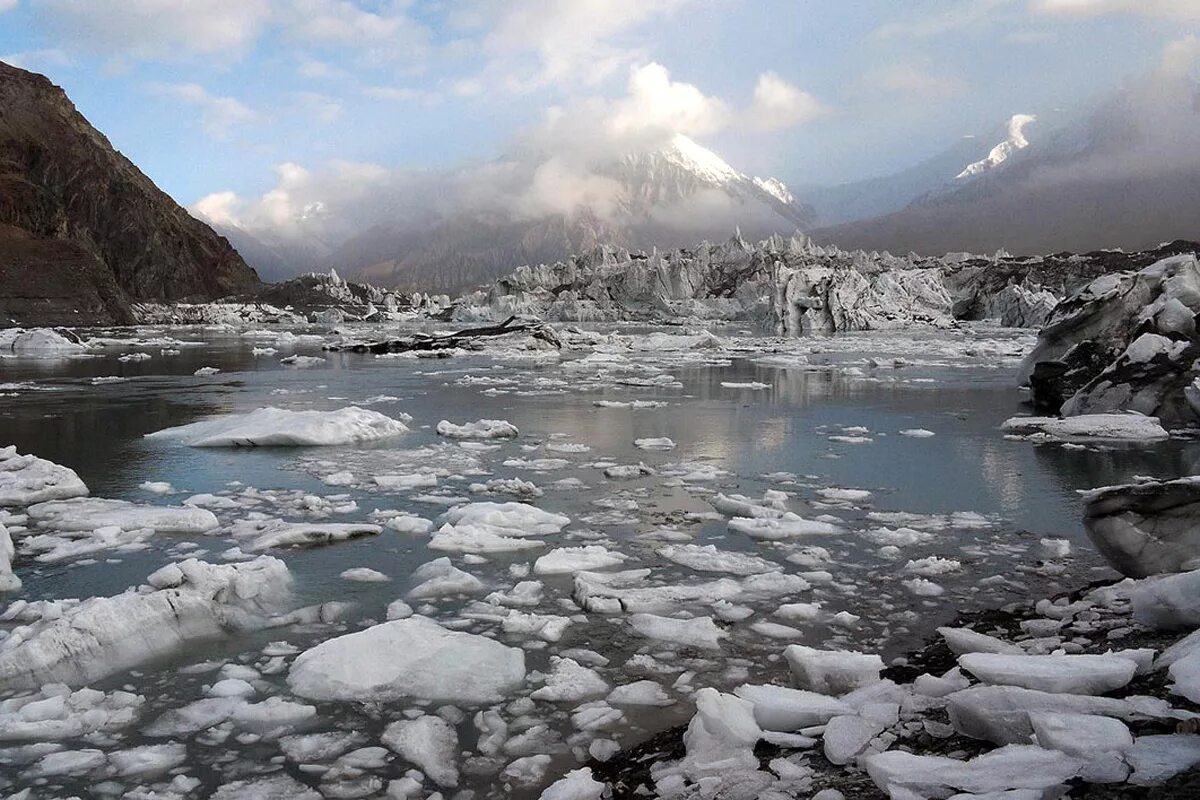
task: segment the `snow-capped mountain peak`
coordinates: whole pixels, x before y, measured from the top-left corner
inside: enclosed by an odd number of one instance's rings
[[[782,203],[790,206],[796,202],[796,198],[787,185],[775,178],[762,178],[756,177],[752,180],[756,186],[764,192],[778,200]]]
[[[968,165],[955,177],[956,181],[971,178],[995,169],[1005,162],[1015,153],[1026,148],[1030,144],[1024,132],[1026,126],[1036,121],[1036,116],[1028,114],[1016,114],[1008,121],[1008,135],[1006,139],[994,147],[985,158]]]
[[[663,158],[697,176],[716,184],[723,184],[737,181],[746,180],[746,176],[736,170],[715,153],[682,134],[676,134],[662,152]]]

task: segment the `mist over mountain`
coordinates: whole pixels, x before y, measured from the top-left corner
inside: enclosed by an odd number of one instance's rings
[[[1184,67],[1168,57],[1159,71],[1131,82],[1093,106],[1091,110],[1054,131],[1033,133],[1027,146],[1006,148],[995,158],[918,197],[893,213],[816,230],[814,237],[843,246],[934,254],[956,251],[989,252],[1001,249],[1028,254],[1069,250],[1079,252],[1106,248],[1145,249],[1175,238],[1195,236],[1200,225],[1200,89]]]
[[[552,262],[603,243],[634,248],[675,247],[704,238],[724,238],[737,227],[755,237],[810,227],[815,215],[777,179],[749,177],[683,134],[629,139],[630,150],[617,156],[599,148],[594,157],[564,159],[535,141],[496,162],[442,174],[355,173],[353,168],[316,177],[299,170],[282,177],[296,197],[319,196],[335,200],[309,200],[280,227],[239,225],[215,208],[194,209],[212,221],[266,276],[279,278],[308,269],[331,266],[357,279],[408,289],[458,290],[496,277],[518,264]]]

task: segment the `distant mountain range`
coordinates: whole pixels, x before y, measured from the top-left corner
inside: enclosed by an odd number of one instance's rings
[[[0,62],[0,323],[34,321],[43,324],[98,324],[132,321],[130,303],[142,300],[210,299],[259,286],[256,274],[230,244],[172,200],[120,153],[77,111],[63,91],[44,77]]]
[[[338,241],[285,241],[235,229],[222,230],[263,273],[280,277],[305,269],[334,267],[356,279],[409,289],[453,291],[487,282],[522,264],[552,263],[600,244],[640,249],[677,247],[704,238],[721,241],[738,226],[749,237],[806,230],[817,240],[849,248],[935,255],[956,251],[1030,254],[1120,248],[1139,251],[1173,239],[1200,237],[1200,105],[1195,84],[1187,76],[1156,73],[1123,88],[1065,124],[1050,128],[1030,114],[1016,114],[987,135],[963,138],[940,154],[894,174],[834,187],[807,186],[793,191],[778,180],[750,177],[684,136],[590,166],[594,175],[618,187],[605,206],[582,204],[570,213],[527,214],[494,207],[483,210],[453,210],[384,219]]]
[[[588,168],[609,189],[603,209],[582,205],[571,212],[534,215],[495,208],[424,214],[414,219],[397,219],[374,224],[333,247],[274,240],[270,236],[229,226],[218,227],[267,277],[283,277],[301,270],[333,266],[352,279],[401,289],[455,291],[490,281],[521,264],[552,262],[601,244],[633,248],[676,247],[705,237],[724,238],[738,225],[749,235],[758,236],[807,228],[816,220],[812,207],[797,201],[781,181],[744,175],[714,153],[680,134],[660,146],[640,150]]]
[[[948,179],[953,163],[971,150],[963,144],[901,176],[842,188],[826,206],[819,195],[810,195],[827,223],[812,232],[814,239],[847,247],[936,255],[956,251],[1028,254],[1106,249],[1143,250],[1177,238],[1200,238],[1200,92],[1188,76],[1157,75],[1130,84],[1061,128],[1026,139],[1023,128],[1030,121],[1022,115],[1012,119],[1008,136],[987,154]],[[887,211],[883,198],[901,202],[908,193],[911,199]],[[873,203],[878,215],[856,213]]]

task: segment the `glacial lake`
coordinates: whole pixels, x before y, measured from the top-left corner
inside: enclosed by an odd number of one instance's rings
[[[105,332],[126,339],[176,338],[183,346],[116,344],[89,358],[0,358],[0,443],[72,467],[96,496],[170,506],[202,492],[231,497],[230,508],[213,508],[223,526],[207,536],[158,535],[133,551],[104,551],[56,563],[36,563],[19,551],[14,565],[25,586],[12,600],[83,598],[121,593],[167,563],[191,556],[217,561],[240,541],[230,527],[252,514],[326,522],[376,522],[385,508],[434,520],[455,501],[524,501],[572,520],[541,549],[464,557],[427,548],[428,536],[392,531],[313,548],[272,550],[293,572],[297,607],[340,600],[354,605],[334,623],[289,626],[210,642],[95,684],[146,695],[143,722],[200,698],[222,662],[261,664],[266,643],[286,641],[298,650],[385,619],[386,607],[411,589],[414,569],[443,555],[499,593],[526,579],[544,582],[541,600],[522,611],[571,617],[560,641],[504,633],[494,620],[463,613],[477,597],[411,601],[418,613],[525,649],[532,690],[556,653],[582,647],[608,659],[595,670],[612,686],[649,678],[677,702],[664,708],[628,707],[614,726],[583,734],[571,724],[572,703],[538,702],[499,710],[513,725],[509,737],[544,724],[532,751],[554,755],[543,780],[526,785],[496,777],[521,749],[489,759],[478,755],[471,708],[458,721],[464,787],[482,796],[536,797],[551,780],[580,765],[591,739],[607,738],[626,748],[691,717],[690,692],[708,685],[727,691],[743,683],[789,683],[782,650],[791,643],[879,652],[887,662],[911,649],[961,612],[1052,595],[1114,574],[1098,558],[1080,524],[1079,491],[1150,475],[1167,479],[1199,471],[1200,442],[1120,445],[1041,443],[1005,438],[999,426],[1025,408],[1014,378],[1020,357],[1034,342],[1029,332],[974,325],[955,331],[901,331],[799,340],[764,339],[738,327],[710,327],[721,344],[704,344],[697,330],[586,325],[593,344],[560,354],[518,349],[504,339],[450,358],[382,358],[363,353],[322,352],[317,339],[289,343],[237,331],[187,328]],[[524,568],[555,546],[601,545],[628,558],[619,569],[650,568],[646,586],[691,584],[730,576],[692,569],[661,556],[664,546],[684,543],[759,556],[789,573],[814,573],[809,592],[745,602],[754,612],[745,620],[720,623],[728,635],[718,652],[699,653],[634,635],[621,614],[584,613],[574,601],[571,575],[533,575]],[[324,447],[197,448],[143,435],[209,417],[270,407],[331,410],[353,405],[410,420],[408,433],[370,444]],[[315,788],[321,777],[282,757],[272,737],[185,735],[189,758],[174,771],[197,778],[208,788],[279,767]],[[785,492],[787,508],[805,518],[837,519],[838,533],[762,541],[731,529],[710,500],[718,493],[759,499],[768,491]],[[367,747],[409,706],[398,704],[318,703],[317,718],[287,732],[355,731]],[[508,420],[521,434],[490,449],[466,448],[433,430],[442,421]],[[8,793],[30,786],[59,795],[101,796],[110,789],[85,776],[26,779],[19,767],[5,767]],[[504,478],[532,482],[544,492],[533,498],[473,494],[471,485]],[[133,727],[79,746],[107,749],[156,742]],[[434,474],[437,484],[398,490],[377,486],[374,475]],[[821,613],[802,623],[772,616],[781,602],[819,603]],[[397,758],[366,773],[385,781],[403,776],[412,766]],[[360,566],[380,571],[386,582],[348,582],[340,573]],[[649,474],[627,479],[604,477],[609,465],[647,465]],[[924,573],[905,565],[934,556],[959,563]],[[307,369],[279,363],[291,353],[325,358]],[[638,450],[635,439],[673,439],[672,450]],[[599,407],[596,401],[656,401],[656,408]],[[652,656],[662,672],[625,666],[637,654]],[[289,697],[282,672],[261,678],[278,695]],[[792,635],[751,627],[763,621],[794,626]],[[170,483],[168,495],[139,488],[146,481]],[[1071,553],[1041,544],[1043,539],[1066,539]],[[332,486],[321,479],[342,471],[353,477]],[[386,333],[366,326],[347,330],[365,337]],[[570,365],[598,352],[618,362],[596,361]],[[151,354],[146,360],[118,360],[134,351]],[[710,613],[683,603],[682,613]]]

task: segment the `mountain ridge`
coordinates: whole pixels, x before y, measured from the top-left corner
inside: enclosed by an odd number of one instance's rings
[[[0,318],[30,319],[61,324],[96,324],[131,321],[130,302],[145,300],[211,299],[258,286],[258,277],[226,239],[192,216],[158,187],[81,115],[63,89],[43,76],[0,62]]]

